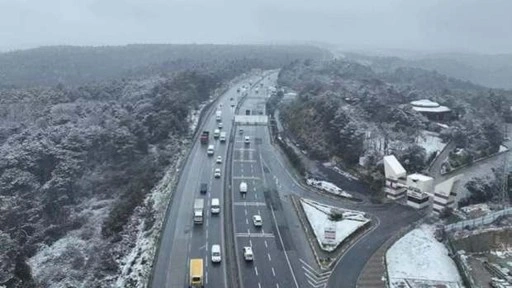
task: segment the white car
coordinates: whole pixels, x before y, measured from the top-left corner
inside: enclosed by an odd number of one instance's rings
[[[220,178],[221,176],[221,172],[220,168],[216,168],[214,171],[214,177],[216,178]]]
[[[245,141],[244,139],[245,144],[250,144],[250,137],[249,136],[245,136]]]
[[[211,248],[211,261],[214,263],[220,263],[221,261],[221,250],[220,245],[217,244],[213,244]]]
[[[216,163],[219,164],[223,163],[222,162],[222,157],[220,156],[219,155],[216,159]]]
[[[253,223],[255,227],[261,227],[262,225],[262,219],[260,215],[253,215]]]
[[[221,129],[223,128],[223,123],[221,122],[218,123],[218,128]]]
[[[244,247],[243,248],[243,254],[245,261],[253,261],[253,254],[252,247],[248,246]]]

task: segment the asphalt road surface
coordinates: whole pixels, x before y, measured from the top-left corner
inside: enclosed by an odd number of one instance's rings
[[[242,287],[279,287],[284,288],[307,287],[354,287],[364,265],[374,252],[390,237],[402,227],[421,217],[414,210],[396,205],[372,205],[367,202],[359,203],[324,196],[301,185],[282,153],[272,144],[268,126],[258,125],[233,126],[234,106],[241,95],[235,90],[250,81],[254,84],[239,109],[244,115],[247,109],[256,114],[265,114],[265,103],[268,94],[266,87],[275,85],[277,74],[275,73],[259,82],[262,77],[255,77],[237,84],[220,98],[203,122],[201,130],[209,130],[211,135],[218,124],[215,118],[215,110],[222,110],[222,131],[233,132],[232,143],[221,143],[210,136],[210,143],[215,145],[214,157],[206,155],[206,145],[201,145],[196,138],[179,180],[162,234],[162,239],[153,273],[152,287],[188,287],[190,258],[200,258],[204,259],[205,287],[231,287],[224,257],[228,248],[236,254],[236,273]],[[314,255],[290,199],[292,195],[303,197],[334,206],[364,211],[372,215],[379,222],[375,229],[353,245],[338,262],[333,272],[322,272],[316,264]],[[218,198],[224,204],[225,186],[231,187],[231,207],[221,207],[221,213],[216,215],[210,213],[211,198]],[[205,198],[205,219],[203,225],[193,225],[193,203],[196,198]],[[210,255],[212,244],[220,244],[222,248],[223,263],[212,265]],[[355,185],[352,179],[346,179],[348,187],[362,195],[367,194],[363,185]],[[253,247],[254,261],[244,261],[242,249],[247,246]],[[228,235],[235,240],[234,246],[226,247],[225,230],[235,233]],[[254,227],[253,215],[260,215],[263,221],[262,227]],[[248,183],[248,192],[244,195],[238,190],[242,181]],[[201,183],[208,184],[208,192],[203,195],[198,191]],[[214,168],[221,168],[222,178],[213,178]],[[215,163],[215,158],[219,155],[230,162]],[[224,211],[229,208],[233,219],[226,219]],[[229,178],[224,177],[225,168],[230,168]],[[250,144],[245,144],[244,136],[250,136]],[[228,144],[233,146],[228,152]]]
[[[210,130],[210,144],[215,144],[215,151],[214,156],[206,156],[207,145],[200,145],[199,138],[195,140],[189,156],[185,164],[173,198],[167,220],[163,229],[161,244],[153,272],[152,287],[158,288],[163,287],[188,287],[189,281],[189,263],[191,258],[202,258],[204,262],[205,287],[228,287],[226,279],[226,271],[224,263],[212,265],[210,255],[211,245],[220,243],[224,256],[224,207],[221,206],[221,212],[213,216],[210,212],[211,198],[219,198],[223,204],[224,190],[224,177],[214,178],[213,174],[214,168],[221,168],[221,172],[224,172],[226,163],[217,164],[215,160],[219,155],[225,160],[227,153],[227,143],[222,143],[212,137],[213,131],[218,127],[218,123],[215,119],[215,110],[221,110],[223,126],[221,130],[229,133],[232,128],[232,121],[235,103],[240,96],[236,89],[241,86],[241,83],[234,86],[218,99],[217,103],[209,112],[203,121],[201,130]],[[193,224],[193,203],[196,198],[203,198],[205,203],[204,220],[203,225]],[[200,183],[208,183],[208,193],[200,194]],[[257,80],[261,77],[254,77],[244,82]]]

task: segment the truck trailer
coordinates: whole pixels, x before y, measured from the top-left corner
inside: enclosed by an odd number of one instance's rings
[[[209,131],[203,131],[200,137],[200,140],[201,144],[207,144],[209,141]]]
[[[203,223],[204,207],[204,199],[197,198],[199,199],[195,199],[194,206],[194,224],[201,224]]]

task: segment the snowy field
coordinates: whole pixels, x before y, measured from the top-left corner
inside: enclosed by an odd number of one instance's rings
[[[336,186],[336,185],[330,182],[325,181],[321,181],[310,178],[306,179],[306,183],[311,186],[315,187],[328,193],[347,198],[353,198],[353,196],[349,193]]]
[[[386,260],[388,272],[389,282],[391,288],[406,287],[416,288],[417,287],[438,287],[459,288],[463,287],[456,265],[448,255],[448,251],[445,246],[434,238],[433,232],[430,226],[423,225],[419,228],[413,230],[397,241],[386,253]]]
[[[326,205],[310,200],[302,198],[300,201],[304,211],[320,246],[324,250],[329,252],[335,250],[337,246],[353,233],[370,221],[371,220],[365,217],[365,213],[352,210],[340,209],[336,207]],[[331,221],[329,218],[332,209],[341,212],[343,216],[341,221]],[[335,229],[335,239],[330,240],[324,238],[325,227]]]
[[[419,135],[416,139],[416,144],[426,149],[427,157],[433,153],[434,152],[438,151],[440,152],[445,147],[446,143],[442,143],[441,139],[439,138],[437,133],[432,132],[428,131],[422,131],[420,137]]]

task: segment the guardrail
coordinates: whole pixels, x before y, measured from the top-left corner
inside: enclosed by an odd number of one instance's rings
[[[445,226],[445,231],[450,231],[458,229],[471,228],[472,228],[489,224],[495,221],[499,217],[512,214],[512,208],[508,208],[506,209],[500,210],[481,217],[473,219],[467,220],[465,220],[451,224]]]

